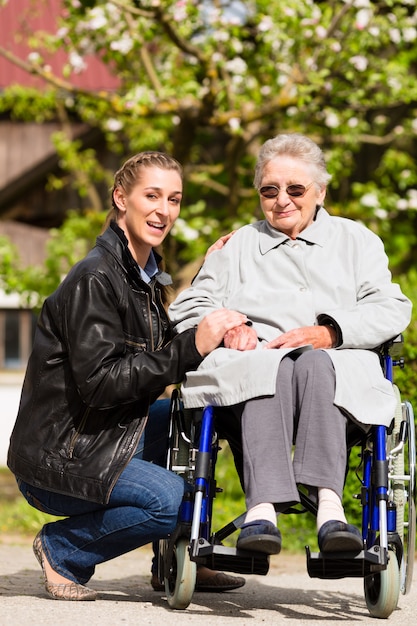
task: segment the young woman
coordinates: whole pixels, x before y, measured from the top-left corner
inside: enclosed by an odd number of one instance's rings
[[[8,465],[17,478],[20,489],[27,501],[37,509],[65,518],[46,524],[34,540],[34,551],[43,571],[46,588],[52,598],[64,600],[95,600],[98,592],[85,586],[94,573],[96,565],[166,536],[174,530],[184,489],[182,478],[149,461],[145,428],[150,407],[169,384],[181,382],[186,371],[197,367],[205,356],[222,342],[225,332],[247,321],[245,314],[223,310],[211,314],[195,327],[173,337],[164,306],[164,289],[172,280],[159,268],[161,259],[153,249],[163,242],[179,214],[182,195],[182,168],[176,160],[160,152],[143,152],[129,159],[116,174],[112,193],[113,219],[90,253],[72,269],[57,290],[46,300],[41,313],[23,387],[19,411],[9,447]],[[160,435],[162,447],[166,442],[166,420],[157,412],[161,420]]]

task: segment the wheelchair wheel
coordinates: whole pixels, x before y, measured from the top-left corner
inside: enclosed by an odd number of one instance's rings
[[[406,402],[402,404],[398,388],[394,384],[394,390],[397,396],[397,406],[393,431],[388,440],[388,454],[399,444],[401,423],[406,422],[408,431],[408,435],[403,448],[393,456],[390,471],[390,495],[396,506],[396,515],[397,519],[396,528],[397,533],[401,540],[403,548],[403,554],[400,566],[400,589],[403,594],[407,594],[411,586],[414,562],[416,531],[415,496],[415,434],[414,417],[411,405]]]
[[[367,607],[371,616],[384,619],[388,618],[397,607],[400,589],[400,575],[398,561],[394,550],[389,550],[390,557],[387,565],[387,569],[378,573],[365,577],[364,582],[364,590]]]
[[[189,544],[186,539],[180,538],[175,545],[174,550],[171,569],[168,576],[164,578],[165,584],[165,590],[169,606],[173,609],[184,610],[189,606],[194,592],[196,581],[196,563],[190,560],[188,549]]]

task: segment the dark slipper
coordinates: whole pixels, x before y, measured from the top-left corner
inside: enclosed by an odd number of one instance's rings
[[[363,548],[363,540],[360,531],[353,525],[339,521],[331,520],[323,524],[318,534],[318,544],[321,552],[360,552]]]
[[[222,572],[213,572],[213,576],[208,576],[203,579],[199,580],[198,573],[197,571],[197,577],[195,591],[200,592],[209,592],[213,593],[218,592],[227,592],[242,587],[246,582],[243,577],[229,575]],[[153,573],[151,580],[151,585],[154,591],[163,592],[165,588],[164,584],[160,582],[157,575]]]
[[[213,572],[213,575],[200,580],[197,573],[197,579],[195,589],[198,592],[227,592],[242,587],[246,582],[243,577],[236,576],[232,576],[223,572]]]
[[[274,524],[266,520],[258,520],[243,525],[235,547],[239,549],[265,553],[266,554],[276,554],[280,553],[282,540],[280,531]]]

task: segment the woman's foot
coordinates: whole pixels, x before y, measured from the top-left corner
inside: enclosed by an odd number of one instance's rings
[[[41,538],[41,532],[39,532],[33,543],[33,550],[36,558],[41,566],[45,584],[45,589],[53,599],[61,600],[82,601],[91,601],[96,600],[97,596],[96,591],[65,578],[53,570],[46,558],[43,550]]]

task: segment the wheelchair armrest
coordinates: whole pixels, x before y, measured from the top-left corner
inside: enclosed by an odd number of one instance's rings
[[[404,339],[402,334],[401,334],[385,342],[376,348],[375,347],[375,351],[381,356],[386,356],[388,355],[392,357],[399,357],[403,354],[403,349]]]

